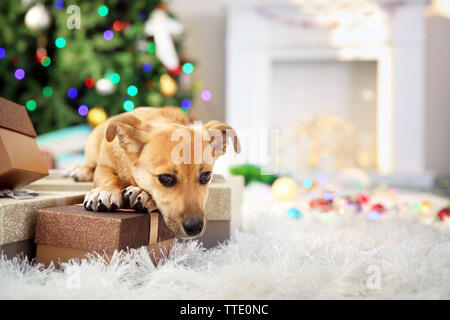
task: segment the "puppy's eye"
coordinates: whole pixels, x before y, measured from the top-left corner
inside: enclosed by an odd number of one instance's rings
[[[158,178],[161,184],[167,187],[169,187],[174,186],[177,182],[176,176],[169,174],[162,174],[158,176]]]
[[[211,172],[205,172],[200,174],[200,180],[199,178],[200,184],[207,184],[211,178]]]

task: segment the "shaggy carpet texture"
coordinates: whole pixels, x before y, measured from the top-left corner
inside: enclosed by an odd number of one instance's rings
[[[86,261],[65,264],[62,272],[35,266],[23,259],[0,259],[0,299],[7,299],[450,299],[450,223],[437,220],[434,214],[425,217],[409,210],[402,210],[400,204],[428,199],[435,209],[448,204],[448,199],[425,194],[409,193],[395,196],[395,201],[383,194],[379,198],[390,206],[390,210],[377,221],[368,219],[367,213],[325,214],[307,209],[307,198],[295,205],[302,210],[302,219],[293,219],[286,216],[285,207],[273,199],[268,186],[253,184],[245,190],[242,230],[234,232],[232,240],[218,248],[206,250],[196,241],[177,244],[173,249],[170,257],[154,267],[144,249],[115,255],[109,264],[95,256]]]

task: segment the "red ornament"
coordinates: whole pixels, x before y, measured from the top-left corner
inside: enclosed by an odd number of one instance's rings
[[[92,77],[88,77],[85,81],[85,83],[86,87],[91,88],[93,88],[95,85],[95,81]]]
[[[323,211],[331,210],[332,208],[333,202],[332,198],[331,200],[328,200],[320,198],[321,199],[314,199],[309,202],[311,208],[319,208]]]
[[[178,67],[174,69],[168,70],[171,75],[173,76],[177,76],[181,74],[182,70],[182,66],[180,64]]]
[[[438,216],[441,221],[444,221],[445,218],[450,218],[450,206],[447,207],[442,209],[438,212]]]
[[[369,198],[367,194],[364,194],[362,193],[356,196],[356,200],[361,204],[366,204],[369,200]]]
[[[372,206],[370,211],[374,211],[379,213],[382,214],[386,212],[386,208],[381,204],[376,204],[372,205]]]

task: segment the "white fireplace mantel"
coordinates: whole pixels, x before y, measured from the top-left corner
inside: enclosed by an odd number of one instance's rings
[[[268,19],[261,14],[261,10],[266,9],[295,16],[296,7],[286,1],[245,2],[239,1],[226,2],[227,14],[227,37],[226,41],[227,63],[226,121],[235,128],[270,128],[269,108],[271,108],[271,68],[273,63],[279,61],[317,61],[326,60],[345,61],[368,60],[377,62],[377,162],[379,173],[406,177],[410,183],[416,183],[410,178],[416,179],[418,185],[429,185],[433,176],[425,169],[424,140],[424,22],[423,11],[427,1],[412,0],[403,2],[399,6],[384,11],[385,29],[382,34],[373,34],[373,42],[370,37],[362,43],[351,41],[336,42],[331,29],[323,28],[299,28]]]

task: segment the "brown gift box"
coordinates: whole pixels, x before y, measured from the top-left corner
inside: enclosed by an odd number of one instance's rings
[[[19,105],[4,99],[0,97],[0,188],[14,189],[19,188],[27,184],[44,176],[48,175],[48,171],[36,142],[36,133],[34,129],[25,107]]]
[[[166,226],[160,214],[155,212],[149,214],[143,213],[136,213],[130,210],[120,210],[116,212],[94,212],[85,210],[82,204],[44,209],[40,209],[37,213],[36,219],[35,243],[37,244],[35,261],[48,266],[52,261],[57,268],[59,262],[66,262],[70,259],[75,258],[81,259],[86,258],[86,254],[95,252],[103,256],[109,261],[115,250],[119,251],[146,246],[152,260],[156,264],[163,256],[167,256],[175,239]]]

